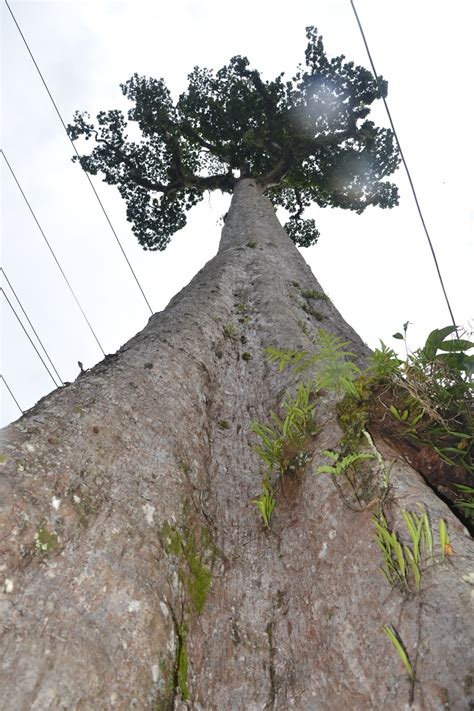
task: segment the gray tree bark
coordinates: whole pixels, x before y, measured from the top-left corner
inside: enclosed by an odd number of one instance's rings
[[[321,300],[308,315],[302,290],[322,289],[279,224],[272,207],[251,179],[237,184],[218,253],[148,326],[119,350],[72,383],[48,396],[3,432],[1,479],[1,656],[0,703],[1,709],[127,709],[266,710],[400,709],[410,707],[424,709],[467,709],[472,698],[473,672],[471,666],[473,556],[471,538],[412,468],[380,441],[376,445],[391,467],[390,519],[399,525],[402,509],[413,509],[422,501],[435,528],[440,516],[447,520],[455,554],[424,571],[422,593],[408,597],[391,588],[380,573],[381,556],[376,543],[370,507],[357,513],[348,507],[330,478],[315,474],[327,448],[336,447],[342,434],[335,415],[336,395],[327,392],[317,400],[320,431],[313,443],[314,457],[303,474],[284,482],[270,531],[263,527],[253,500],[259,494],[261,465],[252,447],[251,420],[265,421],[296,381],[292,371],[279,372],[265,359],[265,347],[308,348],[321,326],[349,341],[362,363],[369,351],[332,305]],[[380,626],[394,624],[417,671],[414,684]]]

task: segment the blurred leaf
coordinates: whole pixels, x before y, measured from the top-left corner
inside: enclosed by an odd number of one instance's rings
[[[430,333],[422,350],[422,352],[428,360],[432,360],[436,355],[437,350],[443,342],[445,338],[456,330],[456,326],[448,326],[440,329],[435,329]]]
[[[474,356],[463,353],[441,353],[436,356],[436,361],[443,363],[453,370],[465,371],[468,372],[474,370]]]
[[[410,661],[406,650],[395,629],[387,625],[383,625],[382,629],[395,648],[410,678],[414,679],[415,675],[414,670]]]
[[[394,405],[390,405],[390,411],[393,416],[398,420],[400,420],[400,414],[397,409]]]
[[[450,341],[444,341],[438,346],[440,350],[452,352],[459,351],[464,351],[474,347],[474,343],[467,340],[459,339],[454,339]]]

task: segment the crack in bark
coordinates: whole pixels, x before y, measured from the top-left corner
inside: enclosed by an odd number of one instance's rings
[[[274,633],[275,627],[274,614],[274,610],[272,610],[272,619],[267,625],[265,630],[268,638],[269,656],[269,678],[270,684],[269,695],[269,699],[264,708],[267,709],[274,709],[275,707],[278,690],[277,683],[277,677],[275,667],[276,648],[274,644]]]
[[[167,602],[167,606],[170,612],[172,618],[176,644],[176,649],[173,670],[173,686],[172,695],[170,700],[169,711],[171,711],[175,708],[178,691],[184,704],[187,700],[182,688],[183,682],[181,678],[183,653],[185,653],[186,635],[183,631],[185,627],[184,620],[184,610],[181,611],[181,622],[179,622],[174,608]],[[187,664],[186,667],[186,679],[185,683],[187,692]],[[188,707],[187,702],[185,707]]]

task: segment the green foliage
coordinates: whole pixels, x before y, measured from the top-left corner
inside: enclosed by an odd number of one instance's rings
[[[67,132],[72,140],[94,140],[93,152],[78,159],[84,170],[94,175],[100,172],[108,184],[116,185],[127,205],[127,217],[141,245],[150,250],[165,249],[172,235],[186,224],[186,212],[201,200],[205,192],[217,189],[231,193],[239,176],[256,178],[276,206],[284,207],[290,214],[286,229],[291,239],[302,247],[316,243],[318,233],[314,221],[303,219],[304,210],[312,203],[362,212],[370,205],[392,207],[398,203],[397,187],[383,180],[397,169],[399,158],[392,132],[367,120],[372,103],[386,94],[387,84],[380,76],[376,82],[370,71],[345,60],[343,55],[327,59],[321,36],[310,26],[307,30],[306,67],[299,66],[293,79],[283,80],[283,74],[265,82],[257,70],[251,68],[246,57],[236,56],[217,72],[196,67],[189,76],[187,91],[174,101],[163,79],[146,78],[135,74],[121,86],[124,96],[132,102],[127,119],[120,110],[100,111],[94,124],[87,113],[76,112]],[[142,135],[137,141],[130,140],[128,122],[133,124],[131,133]]]
[[[314,394],[323,389],[343,390],[355,393],[353,381],[360,370],[350,359],[354,354],[345,347],[349,344],[321,328],[317,341],[318,349],[316,353],[271,347],[266,350],[269,361],[278,364],[281,372],[290,365],[297,374],[310,370],[314,376],[307,384],[300,384],[294,398],[287,398],[283,405],[284,417],[280,418],[276,413],[271,413],[272,424],[252,423],[252,430],[260,437],[261,443],[255,449],[270,471],[281,475],[287,472],[303,468],[309,457],[305,449],[306,443],[310,437],[316,434]],[[344,473],[358,462],[374,458],[373,454],[361,453],[349,455],[339,460],[339,454],[325,452],[334,460],[334,465],[319,467],[319,473],[326,471],[337,474]]]
[[[257,422],[252,423],[251,429],[260,439],[260,443],[255,450],[265,464],[267,469],[262,481],[262,492],[259,498],[253,501],[258,507],[265,525],[269,526],[272,515],[276,505],[275,490],[271,483],[270,476],[275,472],[280,476],[303,468],[309,459],[309,453],[304,450],[308,441],[317,431],[315,416],[316,403],[312,399],[312,385],[300,383],[294,396],[287,396],[282,406],[283,413],[281,418],[275,411],[271,413],[272,424],[265,424]]]
[[[192,605],[197,614],[202,614],[206,600],[212,584],[212,570],[209,564],[213,562],[217,554],[216,548],[212,544],[207,529],[201,527],[199,531],[193,531],[187,526],[183,526],[181,530],[165,521],[161,529],[161,539],[166,552],[177,557],[180,563],[178,574],[179,578],[187,590]]]
[[[271,346],[265,350],[269,362],[278,363],[279,369],[280,372],[284,371],[289,364],[293,367],[297,367],[301,362],[305,363],[308,356],[308,351],[299,351],[288,349],[281,349]]]
[[[352,394],[347,393],[341,401],[336,405],[336,409],[339,423],[343,430],[343,436],[340,443],[343,448],[352,451],[358,449],[364,432],[369,424],[368,404],[366,398],[365,392],[367,389],[365,376],[360,376],[354,384],[357,390],[357,398]],[[364,393],[364,397],[361,396],[361,389]]]
[[[387,625],[383,625],[382,629],[395,648],[409,676],[412,680],[415,678],[415,674],[414,669],[411,663],[407,652],[404,645],[397,632],[393,627]]]
[[[249,240],[246,244],[247,247],[254,249],[256,248],[258,243],[257,240],[253,239],[251,240]]]
[[[281,471],[282,467],[283,453],[283,438],[279,432],[274,427],[257,422],[253,422],[251,426],[252,431],[260,437],[262,443],[254,449],[271,471],[276,470]]]
[[[355,354],[351,351],[346,349],[348,342],[323,329],[320,329],[318,338],[315,342],[319,349],[315,354],[308,351],[283,350],[270,346],[266,351],[268,357],[271,362],[277,362],[281,372],[290,364],[298,374],[308,370],[315,372],[314,379],[314,387],[316,391],[323,389],[331,390],[337,392],[347,392],[357,397],[358,395],[353,381],[361,371],[351,359]]]
[[[474,343],[464,338],[449,338],[455,330],[454,325],[431,331],[424,346],[408,356],[406,362],[400,370],[395,380],[396,385],[406,392],[403,409],[390,408],[393,416],[400,420],[407,422],[407,434],[424,443],[430,444],[446,463],[462,467],[474,474],[474,422],[472,406],[472,370],[474,366],[474,357],[466,352],[474,347]],[[405,410],[409,410],[409,415],[405,415]]]
[[[248,361],[252,359],[252,357],[251,353],[247,352],[243,352],[245,353],[242,353],[241,358],[246,361]]]
[[[309,290],[305,290],[301,292],[302,297],[306,299],[315,299],[323,301],[327,303],[331,301],[325,293],[318,291],[314,289]]]
[[[470,518],[474,518],[474,487],[466,485],[456,484],[454,485],[460,493],[460,498],[456,502],[456,507],[461,508],[466,514]]]
[[[180,462],[179,460],[179,467],[185,476],[189,475],[191,471],[191,466],[189,462],[185,460],[181,460]]]
[[[195,610],[200,615],[203,611],[205,604],[212,582],[212,573],[208,566],[204,564],[197,552],[191,549],[187,551],[187,557],[189,568],[190,578],[188,581],[188,587]]]
[[[365,428],[370,427],[370,418],[376,416],[386,421],[386,416],[381,408],[385,408],[389,416],[395,420],[394,429],[398,437],[404,437],[416,446],[429,445],[446,464],[463,468],[470,473],[474,473],[474,424],[472,404],[472,376],[471,371],[473,356],[466,354],[474,345],[466,338],[448,338],[455,332],[452,325],[431,332],[422,348],[412,353],[407,350],[406,360],[401,360],[392,349],[381,342],[381,347],[374,352],[367,368],[355,381],[356,396],[350,390],[338,407],[338,415],[345,432],[344,442],[355,448]],[[395,333],[394,337],[404,340],[406,345],[408,322],[403,325],[403,333]]]
[[[295,397],[288,396],[283,403],[283,409],[285,416],[282,421],[276,414],[272,415],[274,421],[281,430],[284,440],[288,441],[297,449],[301,449],[307,441],[308,437],[314,434],[316,430],[314,417],[315,415],[316,404],[312,399],[312,385],[302,383],[298,386]]]
[[[308,315],[313,317],[317,319],[315,320],[321,321],[325,319],[325,316],[319,311],[313,308],[310,304],[306,303],[302,305],[302,307],[303,311],[308,314]]]
[[[177,634],[178,638],[177,661],[177,685],[183,701],[186,702],[189,698],[188,673],[188,665],[189,667],[186,642],[188,630],[186,625],[182,624],[178,626]]]
[[[353,381],[360,372],[360,368],[351,360],[354,356],[353,352],[346,349],[348,342],[342,340],[338,337],[322,329],[319,331],[319,345],[320,349],[318,354],[312,358],[312,365],[318,366],[318,371],[316,375],[316,383],[318,389],[326,389],[340,393],[348,392],[356,395],[356,392]]]
[[[343,487],[338,481],[334,480],[337,489],[344,502],[353,510],[362,511],[367,507],[383,500],[388,491],[389,481],[389,473],[386,469],[384,463],[376,449],[369,434],[365,433],[374,452],[349,452],[345,454],[348,448],[344,446],[343,453],[327,450],[322,453],[332,461],[332,463],[318,466],[316,474],[328,474],[336,478],[344,478],[344,483],[349,487],[348,491],[350,498],[348,499],[346,494],[347,486]],[[375,459],[378,461],[378,468],[384,476],[383,490],[379,487],[374,476],[374,467],[364,467],[364,463]]]
[[[223,328],[223,333],[224,337],[230,340],[236,340],[238,336],[238,331],[236,327],[232,324],[225,324]]]
[[[434,560],[432,531],[428,516],[424,508],[419,504],[420,513],[403,510],[402,515],[407,529],[410,545],[403,543],[396,532],[391,529],[382,511],[372,518],[376,531],[376,539],[384,557],[384,565],[381,569],[388,582],[394,586],[400,585],[407,591],[412,591],[413,585],[416,592],[420,591],[424,567],[427,562]],[[440,518],[439,523],[440,555],[441,560],[452,553],[449,535],[445,521]]]
[[[445,555],[451,555],[451,546],[449,532],[448,534],[446,523],[443,519],[439,519],[439,534],[441,550],[441,556],[444,561]]]
[[[282,406],[283,418],[274,412],[270,413],[273,424],[264,424],[257,422],[252,422],[251,430],[260,437],[261,443],[255,450],[271,471],[283,473],[290,467],[294,458],[304,447],[309,437],[316,433],[315,415],[316,403],[311,400],[312,390],[311,384],[300,384],[294,396],[288,396]]]
[[[47,554],[54,550],[58,546],[59,542],[58,535],[54,531],[50,531],[46,526],[42,526],[35,534],[34,538],[35,544],[36,549],[42,553]]]
[[[431,332],[428,337],[424,347],[419,352],[419,356],[428,362],[439,361],[447,363],[453,368],[461,370],[470,370],[474,364],[474,356],[468,356],[464,352],[474,346],[474,344],[468,340],[464,339],[446,339],[456,330],[456,326],[448,326],[441,329],[436,329]],[[438,354],[439,349],[440,350],[454,355],[448,356],[444,353]]]
[[[285,230],[292,241],[297,245],[301,247],[309,247],[317,243],[320,233],[316,226],[315,220],[311,218],[303,219],[297,210],[289,219],[284,226]],[[283,202],[284,196],[278,196],[276,190],[272,190],[270,196],[274,203]],[[285,206],[287,210],[292,203],[287,202]],[[309,200],[306,206],[310,205]]]
[[[317,468],[317,473],[322,474],[326,473],[334,475],[340,475],[345,474],[350,467],[352,467],[359,462],[374,459],[375,455],[371,453],[353,453],[341,458],[341,454],[330,450],[326,450],[322,453],[335,463],[332,465],[322,465]]]
[[[276,506],[276,501],[273,488],[269,479],[265,477],[262,482],[262,492],[258,499],[253,501],[257,506],[259,510],[265,526],[269,527],[274,510]]]
[[[377,541],[383,554],[385,565],[381,570],[391,585],[403,584],[408,590],[408,575],[409,567],[404,550],[403,544],[400,541],[396,533],[390,529],[383,513],[381,513],[373,519],[377,533]],[[421,582],[419,567],[415,565],[414,570],[416,579]]]
[[[400,367],[403,362],[399,359],[394,350],[385,345],[381,340],[381,349],[375,349],[370,359],[368,371],[377,378],[386,378],[394,375],[400,373]]]

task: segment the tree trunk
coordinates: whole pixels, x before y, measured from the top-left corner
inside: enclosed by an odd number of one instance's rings
[[[4,432],[2,464],[2,578],[1,709],[216,709],[403,709],[414,696],[414,708],[467,709],[473,676],[469,669],[473,567],[471,542],[462,526],[409,465],[397,459],[391,469],[392,492],[386,508],[391,519],[400,525],[402,511],[423,502],[436,532],[439,517],[447,520],[454,554],[424,571],[421,593],[408,596],[390,586],[379,571],[382,560],[375,538],[370,505],[356,513],[328,475],[315,475],[317,466],[326,461],[322,450],[337,447],[341,432],[335,414],[336,395],[327,392],[317,399],[320,430],[313,443],[314,457],[304,472],[284,480],[270,530],[264,528],[253,500],[261,491],[261,463],[252,448],[251,420],[265,421],[297,381],[293,371],[280,372],[265,359],[265,347],[308,348],[321,326],[349,341],[362,362],[369,351],[328,301],[304,298],[304,290],[322,290],[276,219],[273,208],[251,179],[238,182],[218,253],[141,333],[70,385],[50,394]],[[381,631],[383,624],[394,624],[417,673],[412,683],[393,645]],[[375,442],[387,461],[397,457],[383,442]]]

